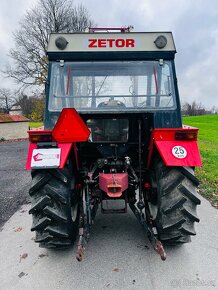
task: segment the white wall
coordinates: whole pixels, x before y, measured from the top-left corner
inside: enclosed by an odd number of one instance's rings
[[[24,138],[28,138],[27,129],[28,131],[29,122],[12,122],[10,123],[0,123],[0,139],[3,138],[7,140],[12,139]]]

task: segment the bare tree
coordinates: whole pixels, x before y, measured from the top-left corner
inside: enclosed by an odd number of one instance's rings
[[[211,109],[211,113],[214,114],[218,114],[218,106],[217,108],[214,104]]]
[[[13,105],[16,104],[16,98],[10,89],[1,88],[0,91],[0,113],[6,113],[8,114]]]
[[[9,55],[14,61],[14,66],[7,66],[4,72],[6,75],[14,79],[17,83],[23,87],[26,87],[32,85],[40,85],[45,83],[47,75],[47,63],[46,50],[48,43],[49,36],[51,32],[76,32],[83,31],[88,27],[92,25],[92,21],[86,8],[82,5],[76,6],[72,6],[72,0],[38,0],[38,4],[31,10],[27,11],[23,19],[20,24],[20,28],[14,33],[15,48],[10,51]]]
[[[182,105],[182,110],[183,114],[190,116],[203,115],[207,112],[204,107],[201,103],[197,103],[196,101],[193,101],[191,104],[187,102]]]

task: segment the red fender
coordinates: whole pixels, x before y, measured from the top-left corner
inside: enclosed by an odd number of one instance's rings
[[[53,167],[63,168],[67,160],[73,145],[76,164],[78,171],[79,167],[78,156],[76,148],[76,142],[83,142],[87,141],[90,134],[89,130],[75,109],[63,109],[57,122],[53,130],[32,130],[28,131],[30,144],[29,147],[26,164],[26,169],[29,170],[33,168],[32,164],[34,163],[34,168],[55,168]],[[39,147],[38,144],[42,144],[47,141],[49,145],[52,141],[56,143],[56,148],[60,148],[60,150],[56,149],[52,146],[48,148],[46,147]],[[55,165],[51,165],[56,159],[59,159]],[[51,154],[52,150],[56,151],[55,154]],[[40,155],[40,158],[37,157]]]
[[[175,128],[153,129],[151,135],[150,144],[150,148],[147,165],[147,168],[149,168],[151,164],[152,155],[155,147],[156,147],[160,155],[166,166],[189,166],[193,167],[198,166],[202,166],[202,162],[197,142],[198,128],[188,127],[184,126],[183,128]]]
[[[64,168],[64,167],[69,155],[73,144],[71,143],[60,143],[56,145],[58,146],[56,147],[61,148],[60,163],[59,168]],[[33,150],[38,148],[36,143],[31,143],[29,146],[27,158],[26,163],[26,170],[31,170],[31,163],[33,157],[34,159]],[[47,150],[49,150],[48,148]]]

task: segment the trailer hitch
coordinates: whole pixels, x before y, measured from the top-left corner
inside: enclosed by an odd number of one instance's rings
[[[82,261],[85,251],[85,244],[88,242],[92,225],[94,222],[98,207],[98,200],[93,205],[90,200],[89,183],[88,179],[85,184],[85,203],[86,213],[84,212],[83,191],[82,191],[80,199],[80,207],[79,230],[79,238],[77,246],[76,257],[77,261]],[[143,227],[145,232],[147,235],[150,242],[154,249],[160,256],[162,260],[166,260],[166,254],[162,243],[158,240],[157,235],[153,226],[152,222],[148,222],[146,220],[143,213],[142,214],[142,209],[140,203],[138,203],[139,209],[132,203],[128,203],[131,209],[139,222]],[[150,221],[150,214],[146,210],[146,215],[149,221]],[[143,208],[145,207],[143,202]]]
[[[157,238],[157,236],[155,232],[154,233],[154,228],[146,222],[146,221],[143,214],[141,213],[133,203],[129,203],[129,205],[132,211],[141,225],[142,225],[147,235],[150,242],[154,249],[160,256],[163,261],[166,260],[166,253],[162,244]]]
[[[143,227],[147,235],[150,242],[154,249],[160,256],[163,261],[166,260],[166,253],[162,244],[157,238],[157,236],[154,231],[154,228],[147,223],[144,217],[139,211],[135,205],[131,203],[128,204],[139,222]],[[88,241],[90,233],[91,225],[86,220],[86,225],[85,222],[85,217],[83,213],[83,209],[81,207],[80,218],[79,239],[78,241],[76,254],[76,258],[78,261],[82,261],[85,251],[85,245]],[[93,221],[96,213],[97,209],[94,207],[91,215],[93,219],[90,221]]]

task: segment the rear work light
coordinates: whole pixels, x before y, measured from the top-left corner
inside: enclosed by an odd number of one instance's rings
[[[179,132],[175,132],[175,140],[180,140],[195,141],[197,140],[197,131],[177,131]]]
[[[29,137],[29,141],[33,143],[44,142],[52,142],[52,131],[50,130],[46,130],[48,131],[28,131]]]

